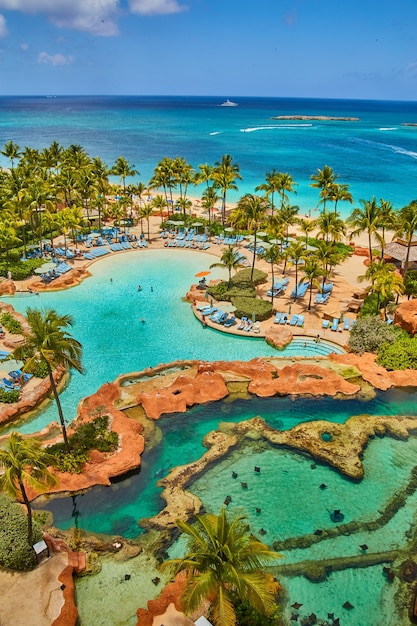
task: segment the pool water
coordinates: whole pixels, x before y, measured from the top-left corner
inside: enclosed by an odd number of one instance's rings
[[[78,404],[82,398],[93,393],[105,382],[114,380],[120,374],[139,371],[147,367],[180,359],[227,360],[247,360],[260,356],[291,356],[298,354],[309,356],[328,353],[340,348],[324,341],[318,345],[309,340],[304,349],[304,341],[292,344],[280,353],[258,337],[235,337],[202,326],[195,318],[188,304],[182,299],[195,279],[195,273],[207,269],[216,259],[212,255],[186,250],[134,250],[126,253],[107,257],[90,266],[91,277],[78,286],[64,291],[45,293],[28,297],[15,296],[1,298],[23,314],[28,306],[35,308],[53,308],[61,314],[71,314],[76,322],[70,333],[83,344],[83,363],[87,374],[72,373],[69,385],[60,395],[65,417],[69,422],[75,417]],[[48,407],[20,426],[19,430],[25,433],[37,431],[57,418],[55,403],[51,403]],[[221,268],[212,268],[210,278],[227,277],[227,272]]]
[[[296,341],[280,354],[259,338],[236,338],[202,327],[182,299],[197,272],[208,268],[214,257],[188,251],[148,251],[128,253],[104,259],[91,267],[92,277],[77,287],[66,291],[29,297],[3,298],[24,314],[27,306],[55,308],[61,314],[71,313],[76,321],[72,334],[83,343],[86,375],[73,374],[69,385],[61,396],[66,419],[71,420],[81,399],[118,375],[181,359],[228,360],[246,360],[259,356],[317,355],[332,349],[332,344]],[[334,526],[329,514],[335,509],[343,510],[346,522],[373,520],[393,494],[402,490],[408,481],[417,451],[417,439],[412,437],[406,442],[385,438],[372,440],[364,454],[365,478],[360,484],[346,479],[333,470],[297,453],[257,442],[219,462],[193,483],[190,489],[201,497],[207,510],[219,511],[227,495],[233,499],[228,507],[247,514],[254,532],[265,531],[264,540],[269,544]],[[157,481],[181,460],[183,465],[199,458],[205,451],[202,441],[205,434],[218,428],[219,422],[238,422],[259,415],[273,428],[288,429],[302,422],[320,419],[342,423],[353,414],[416,414],[417,390],[378,392],[371,400],[318,398],[258,398],[227,400],[196,407],[184,414],[163,417],[154,425],[162,434],[160,443],[144,450],[141,468],[106,487],[96,487],[81,495],[52,499],[39,505],[53,512],[55,525],[62,528],[77,526],[95,533],[114,534],[132,538],[143,532],[137,520],[157,514],[164,507]],[[315,612],[322,620],[332,611],[343,626],[394,626],[393,584],[388,588],[379,566],[333,572],[323,583],[311,583],[301,576],[282,577],[291,601],[303,603],[300,616]],[[283,550],[287,563],[357,555],[359,545],[366,542],[372,551],[389,550],[405,545],[407,533],[415,522],[417,496],[413,492],[390,521],[370,535],[359,528],[357,533],[321,541],[306,549]],[[120,574],[111,568],[102,575],[78,583],[83,625],[99,626],[103,617],[91,613],[88,600],[109,587],[108,596],[118,592]],[[20,428],[24,432],[34,432],[56,418],[56,407],[53,403]],[[118,624],[130,623],[134,602],[125,609],[119,606]],[[355,608],[349,611],[341,606],[347,599]],[[285,608],[287,620],[291,618],[291,609]],[[233,480],[231,467],[239,475]],[[254,472],[255,465],[261,468],[260,474]],[[220,276],[216,269],[210,276]]]
[[[156,484],[181,458],[181,465],[198,460],[206,450],[202,442],[207,433],[218,428],[220,422],[239,422],[260,415],[270,427],[277,429],[289,429],[300,423],[318,419],[343,423],[352,415],[364,413],[393,415],[401,413],[415,415],[417,411],[417,393],[395,390],[386,392],[378,392],[374,398],[366,402],[355,399],[338,400],[330,398],[292,398],[288,397],[239,399],[232,401],[228,400],[197,406],[183,414],[164,415],[156,424],[162,435],[159,445],[145,448],[140,469],[106,487],[94,487],[82,496],[76,496],[79,526],[87,530],[109,534],[119,534],[132,538],[143,531],[138,524],[139,519],[154,516],[164,507],[164,502],[160,497],[161,490]],[[74,523],[72,497],[52,498],[45,507],[53,512],[55,525],[64,528],[72,527]],[[316,474],[332,471],[322,466],[317,466]],[[286,459],[287,453],[278,448],[277,457]],[[288,454],[288,458],[293,461],[305,458],[298,455]],[[251,462],[248,471],[252,470]]]

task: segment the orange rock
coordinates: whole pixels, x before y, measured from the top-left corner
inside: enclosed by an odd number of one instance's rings
[[[169,583],[163,590],[160,596],[154,600],[149,600],[147,604],[148,608],[144,609],[139,608],[137,611],[137,618],[138,616],[137,626],[152,626],[155,617],[164,615],[167,611],[168,607],[173,604],[177,611],[181,611],[181,605],[180,600],[184,587],[184,575],[180,573],[173,582]],[[189,619],[190,625],[194,623]]]
[[[395,311],[394,318],[394,323],[400,326],[409,333],[413,338],[417,331],[417,300],[413,299],[402,303],[398,305]]]
[[[326,395],[333,396],[339,393],[346,395],[352,395],[356,393],[360,390],[360,386],[347,381],[341,376],[328,369],[316,365],[306,364],[298,362],[277,371],[277,376],[268,380],[256,377],[249,384],[248,391],[262,397],[268,397],[276,395],[303,394],[309,394],[317,396],[322,395]]]

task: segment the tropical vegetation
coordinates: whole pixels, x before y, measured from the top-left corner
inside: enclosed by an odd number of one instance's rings
[[[236,608],[239,604],[247,603],[259,613],[267,616],[275,613],[277,597],[280,586],[271,573],[265,571],[265,566],[280,556],[251,534],[245,516],[229,516],[223,508],[219,515],[207,514],[197,516],[195,523],[191,524],[180,520],[176,522],[186,541],[185,555],[181,558],[170,560],[163,564],[164,568],[169,568],[176,574],[182,571],[185,575],[185,585],[181,601],[186,614],[192,613],[210,601],[209,618],[217,626],[234,626],[236,622]]]
[[[42,447],[40,442],[33,438],[25,438],[17,432],[11,432],[5,449],[0,450],[0,466],[3,470],[0,480],[0,489],[14,499],[21,498],[26,506],[27,514],[27,543],[31,547],[34,542],[32,506],[27,492],[28,488],[40,492],[44,491],[50,486],[56,484],[56,479],[48,468],[51,464],[53,459]]]
[[[27,538],[28,530],[28,524],[27,517],[22,507],[9,496],[5,493],[0,493],[0,567],[16,570],[27,570],[33,568],[36,563],[36,558],[32,546],[28,542]],[[35,518],[32,525],[32,541],[35,543],[42,539],[42,531]]]
[[[54,370],[59,366],[75,369],[79,372],[83,373],[82,358],[82,345],[68,333],[67,329],[73,325],[73,318],[69,315],[60,315],[55,311],[51,309],[43,311],[29,308],[25,311],[29,329],[24,334],[24,344],[15,349],[14,354],[17,358],[24,357],[26,361],[24,367],[24,371],[31,372],[41,363],[46,367],[54,397],[57,405],[58,413],[65,445],[67,452],[71,452],[67,434],[65,421],[57,387],[54,376]]]

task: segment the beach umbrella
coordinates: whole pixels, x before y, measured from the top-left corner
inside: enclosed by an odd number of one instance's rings
[[[236,311],[236,307],[231,304],[226,304],[228,305],[219,305],[219,308],[225,313],[232,313]]]
[[[226,227],[228,228],[224,228],[224,232],[226,232],[230,233],[234,232],[235,229],[232,227]]]
[[[282,240],[277,238],[273,238],[269,240],[269,243],[274,244],[281,244],[282,242]]]
[[[34,270],[34,273],[39,275],[47,272],[52,270],[56,268],[56,264],[52,262],[48,262],[43,264],[42,265]]]
[[[203,277],[208,275],[212,272],[208,271],[202,271],[200,272],[196,274],[195,273],[195,277]]]
[[[257,236],[260,237],[266,237],[267,235],[267,233],[263,231],[259,231],[258,233],[257,231]]]
[[[2,371],[6,371],[8,372],[21,369],[24,365],[23,361],[19,360],[15,360],[14,359],[10,360],[2,361],[1,365]]]
[[[202,226],[204,225],[200,222],[193,222],[191,226],[196,227]]]
[[[254,235],[245,235],[244,238],[250,241],[254,241],[255,238]]]
[[[271,243],[267,242],[261,242],[260,246],[261,245],[264,249],[269,249],[272,245]]]

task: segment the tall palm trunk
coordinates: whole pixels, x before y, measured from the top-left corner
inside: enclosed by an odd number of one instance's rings
[[[25,505],[27,509],[27,517],[28,527],[27,540],[30,547],[32,547],[33,543],[33,527],[32,510],[31,505],[29,500],[23,483],[19,477],[18,481],[21,492]]]
[[[256,231],[255,229],[254,242],[253,259],[252,264],[250,281],[253,282],[253,276],[255,267],[256,253]]]
[[[53,377],[53,372],[51,367],[47,361],[47,365],[48,373],[52,389],[57,406],[61,427],[65,446],[68,453],[71,452],[70,446],[66,429],[65,421],[59,396],[55,381]]]

